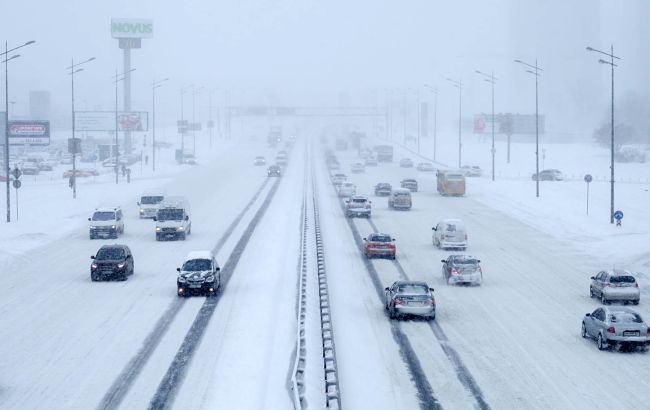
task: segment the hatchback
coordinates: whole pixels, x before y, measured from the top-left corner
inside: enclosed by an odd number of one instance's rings
[[[431,320],[435,320],[436,308],[435,299],[433,293],[434,289],[429,287],[425,282],[413,281],[395,281],[392,286],[385,288],[385,307],[391,319],[409,315],[420,316],[425,317]]]
[[[591,276],[590,293],[590,297],[598,297],[604,305],[614,301],[623,301],[626,305],[629,301],[634,304],[638,304],[640,300],[640,289],[635,277],[629,271],[616,269],[608,271],[601,271],[595,276]]]
[[[626,307],[616,306],[618,307],[600,307],[591,313],[587,313],[582,321],[581,332],[582,337],[595,339],[599,350],[604,350],[611,346],[616,345],[647,348],[650,343],[650,329],[638,313],[631,309]]]
[[[466,255],[451,255],[446,259],[441,260],[442,264],[442,272],[443,278],[448,285],[459,284],[471,284],[480,285],[483,279],[482,270],[480,264],[480,260],[472,256]]]
[[[395,259],[396,253],[395,239],[390,236],[391,235],[380,233],[371,233],[367,238],[363,238],[364,242],[364,253],[366,258],[379,257],[386,257],[391,259]]]

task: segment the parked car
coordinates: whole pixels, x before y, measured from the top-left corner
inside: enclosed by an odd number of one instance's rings
[[[626,304],[630,302],[636,305],[640,300],[640,289],[635,277],[630,272],[625,270],[614,269],[607,271],[601,271],[596,275],[591,277],[591,281],[589,293],[591,298],[595,297],[599,298],[603,304],[607,304],[613,301],[620,301]]]
[[[371,201],[369,201],[367,197],[363,196],[354,195],[349,198],[345,203],[345,211],[347,217],[364,217],[371,218]]]
[[[421,316],[434,321],[436,312],[436,305],[433,293],[434,289],[429,287],[426,282],[412,281],[395,281],[392,286],[385,288],[385,307],[391,319],[406,315]]]
[[[478,177],[482,176],[482,169],[478,166],[473,166],[465,165],[460,168],[460,171],[467,177]]]
[[[480,285],[483,280],[482,269],[480,265],[480,260],[472,256],[466,255],[451,255],[446,259],[441,260],[442,264],[442,272],[443,278],[448,285],[457,284],[471,284]]]
[[[436,170],[433,164],[429,162],[419,162],[416,168],[418,171],[427,172],[432,172],[436,171]]]
[[[458,219],[446,219],[437,223],[435,227],[432,228],[433,232],[432,239],[433,245],[441,249],[445,249],[454,248],[464,250],[467,248],[468,242],[468,236],[463,222]]]
[[[627,307],[615,306],[617,307],[600,307],[591,313],[587,313],[582,321],[581,332],[582,337],[595,339],[599,350],[605,350],[611,346],[618,345],[636,347],[640,347],[646,350],[650,344],[650,329],[639,314]]]
[[[124,223],[121,207],[109,207],[107,208],[96,208],[91,217],[88,218],[89,224],[89,236],[91,240],[99,237],[106,238],[117,238],[119,235],[124,233]]]
[[[266,161],[264,156],[258,156],[254,158],[253,164],[256,166],[262,166],[266,165]]]
[[[376,158],[374,157],[367,157],[364,162],[365,166],[377,166],[378,164],[378,162]]]
[[[418,190],[418,185],[417,180],[416,180],[412,178],[407,178],[400,181],[400,184],[402,188],[406,188],[412,192],[417,192]]]
[[[133,275],[134,271],[134,261],[132,253],[128,246],[124,245],[115,244],[113,245],[105,245],[100,248],[95,255],[91,256],[92,262],[90,268],[91,281],[96,281],[113,278],[124,281],[129,275]]]
[[[391,184],[387,183],[379,183],[375,185],[374,192],[376,196],[386,196],[390,195],[392,188]]]
[[[392,189],[388,199],[388,204],[389,208],[396,209],[404,209],[409,210],[412,206],[411,194],[410,190],[403,188]]]
[[[212,251],[194,251],[189,253],[181,267],[177,268],[178,273],[177,282],[177,292],[178,296],[188,296],[194,294],[214,296],[221,285],[221,273],[220,268]]]
[[[352,163],[350,167],[350,172],[353,173],[363,173],[365,172],[365,168],[364,164],[360,163]]]
[[[412,168],[413,166],[413,161],[409,158],[401,158],[399,162],[399,166],[403,168]]]
[[[341,197],[350,197],[354,195],[356,195],[356,186],[352,183],[348,182],[344,182],[341,186],[338,187],[338,196]]]
[[[281,167],[277,165],[272,165],[268,167],[267,172],[267,176],[270,177],[281,177],[282,171]]]
[[[536,173],[532,175],[532,180],[549,181],[561,181],[564,179],[563,175],[561,171],[556,169],[549,169],[547,170],[543,170],[539,172],[539,177]]]
[[[33,162],[24,162],[21,167],[22,174],[25,175],[38,175],[39,173],[39,167]]]
[[[343,184],[343,183],[347,181],[347,177],[345,174],[339,173],[337,173],[332,176],[332,183],[337,187]]]
[[[395,239],[390,236],[390,235],[382,233],[370,233],[367,238],[363,238],[364,242],[363,249],[366,258],[379,257],[386,257],[392,259],[396,259],[396,252]]]

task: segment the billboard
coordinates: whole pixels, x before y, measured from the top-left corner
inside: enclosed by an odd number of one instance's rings
[[[535,114],[514,114],[510,113],[502,114],[496,114],[493,119],[491,114],[480,113],[474,115],[473,129],[475,133],[491,133],[492,125],[494,121],[495,132],[507,134],[536,134],[536,118]],[[539,133],[545,133],[545,115],[539,114]]]
[[[114,131],[116,127],[115,118],[115,112],[107,111],[75,111],[75,129],[78,131]],[[148,112],[118,112],[117,117],[117,125],[118,131],[148,131]]]
[[[11,145],[46,146],[50,144],[50,125],[49,121],[9,121],[8,133],[9,143]]]
[[[146,19],[137,19],[113,18],[111,21],[111,37],[120,39],[125,38],[135,38],[139,39],[144,38],[153,38],[153,21]]]

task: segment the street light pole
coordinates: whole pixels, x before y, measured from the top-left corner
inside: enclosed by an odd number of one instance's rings
[[[429,85],[425,85],[425,87],[429,89],[434,95],[434,118],[433,141],[433,160],[436,161],[437,147],[437,103],[438,91],[436,87],[433,87]]]
[[[492,125],[491,129],[492,133],[492,144],[491,148],[492,166],[492,181],[496,180],[495,179],[495,155],[496,151],[495,146],[495,121],[494,98],[494,94],[496,79],[494,75],[494,71],[489,74],[476,70],[479,75],[483,76],[485,81],[491,83],[491,100],[492,116],[491,121]]]
[[[137,69],[133,68],[125,72],[118,74],[118,70],[116,68],[114,77],[115,83],[115,181],[117,185],[119,182],[119,149],[118,130],[119,132],[118,123],[118,82],[126,79],[128,74],[136,70]]]
[[[36,42],[32,40],[27,42],[20,46],[8,50],[8,42],[5,40],[5,52],[0,54],[0,56],[4,56],[5,72],[5,139],[4,137],[5,145],[5,150],[4,155],[5,161],[4,168],[5,166],[6,186],[6,218],[8,223],[11,222],[10,203],[10,176],[9,153],[9,118],[8,114],[9,112],[8,108],[9,100],[8,77],[8,62],[16,58],[20,57],[20,53],[9,57],[9,53]]]
[[[462,165],[462,106],[462,80],[458,80],[458,81],[447,78],[447,80],[451,82],[459,91],[459,109],[458,132],[458,167],[460,168]]]
[[[420,153],[420,149],[421,127],[421,116],[422,112],[421,110],[420,89],[418,88],[416,89],[417,97],[417,107],[416,111],[417,117],[418,130],[417,139],[417,151],[419,155]]]
[[[155,90],[161,87],[163,82],[168,81],[170,78],[166,78],[159,81],[154,81],[152,84],[152,171],[155,172],[156,156],[156,137],[155,130],[156,132],[155,111]]]
[[[610,224],[614,224],[614,215],[615,209],[614,205],[615,191],[615,171],[614,158],[615,154],[614,107],[614,69],[618,65],[614,63],[614,59],[620,60],[621,59],[614,54],[613,43],[610,49],[610,53],[595,49],[591,47],[586,47],[586,50],[600,53],[610,57],[610,62],[599,58],[599,63],[610,65],[611,69],[611,130],[610,153],[610,169],[611,173],[610,177]]]
[[[535,64],[533,65],[524,62],[520,60],[514,60],[514,62],[521,64],[528,67],[532,69],[526,70],[526,72],[531,74],[535,76],[535,105],[536,127],[536,146],[535,150],[536,160],[536,170],[535,174],[536,188],[536,197],[539,197],[539,184],[540,180],[539,175],[539,124],[538,101],[538,79],[541,74],[538,72],[543,71],[538,65],[537,59],[535,60]]]

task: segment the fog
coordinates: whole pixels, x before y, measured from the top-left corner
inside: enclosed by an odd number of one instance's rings
[[[335,1],[294,0],[218,2],[203,0],[177,2],[152,0],[97,2],[77,0],[3,2],[0,26],[10,48],[34,39],[37,43],[20,50],[21,57],[9,63],[11,117],[18,118],[29,116],[29,90],[50,90],[54,127],[64,127],[69,121],[70,79],[65,69],[73,58],[78,61],[96,56],[75,79],[78,110],[114,109],[114,85],[111,78],[116,69],[122,71],[122,51],[110,34],[110,18],[140,18],[154,20],[154,38],[142,40],[142,48],[132,51],[133,80],[132,91],[133,110],[151,111],[151,81],[169,76],[170,80],[158,92],[161,121],[172,123],[180,114],[180,88],[192,84],[210,89],[229,90],[233,104],[274,105],[337,105],[343,92],[351,105],[384,104],[390,92],[400,95],[405,88],[420,89],[424,102],[433,98],[424,87],[425,83],[439,88],[439,126],[453,128],[457,117],[457,91],[445,78],[463,79],[463,109],[467,116],[490,109],[490,87],[474,70],[494,71],[496,78],[496,112],[534,113],[534,78],[512,60],[537,61],[543,70],[539,85],[540,113],[547,115],[547,132],[588,134],[605,120],[610,96],[609,66],[598,64],[599,55],[585,51],[586,45],[606,51],[612,43],[621,60],[616,72],[617,98],[628,91],[646,100],[649,60],[644,46],[650,38],[644,19],[650,5],[643,0],[620,2],[585,0],[570,1],[514,0],[467,1]],[[206,111],[207,92],[197,97],[200,110]],[[215,104],[223,103],[223,91],[214,93]]]

